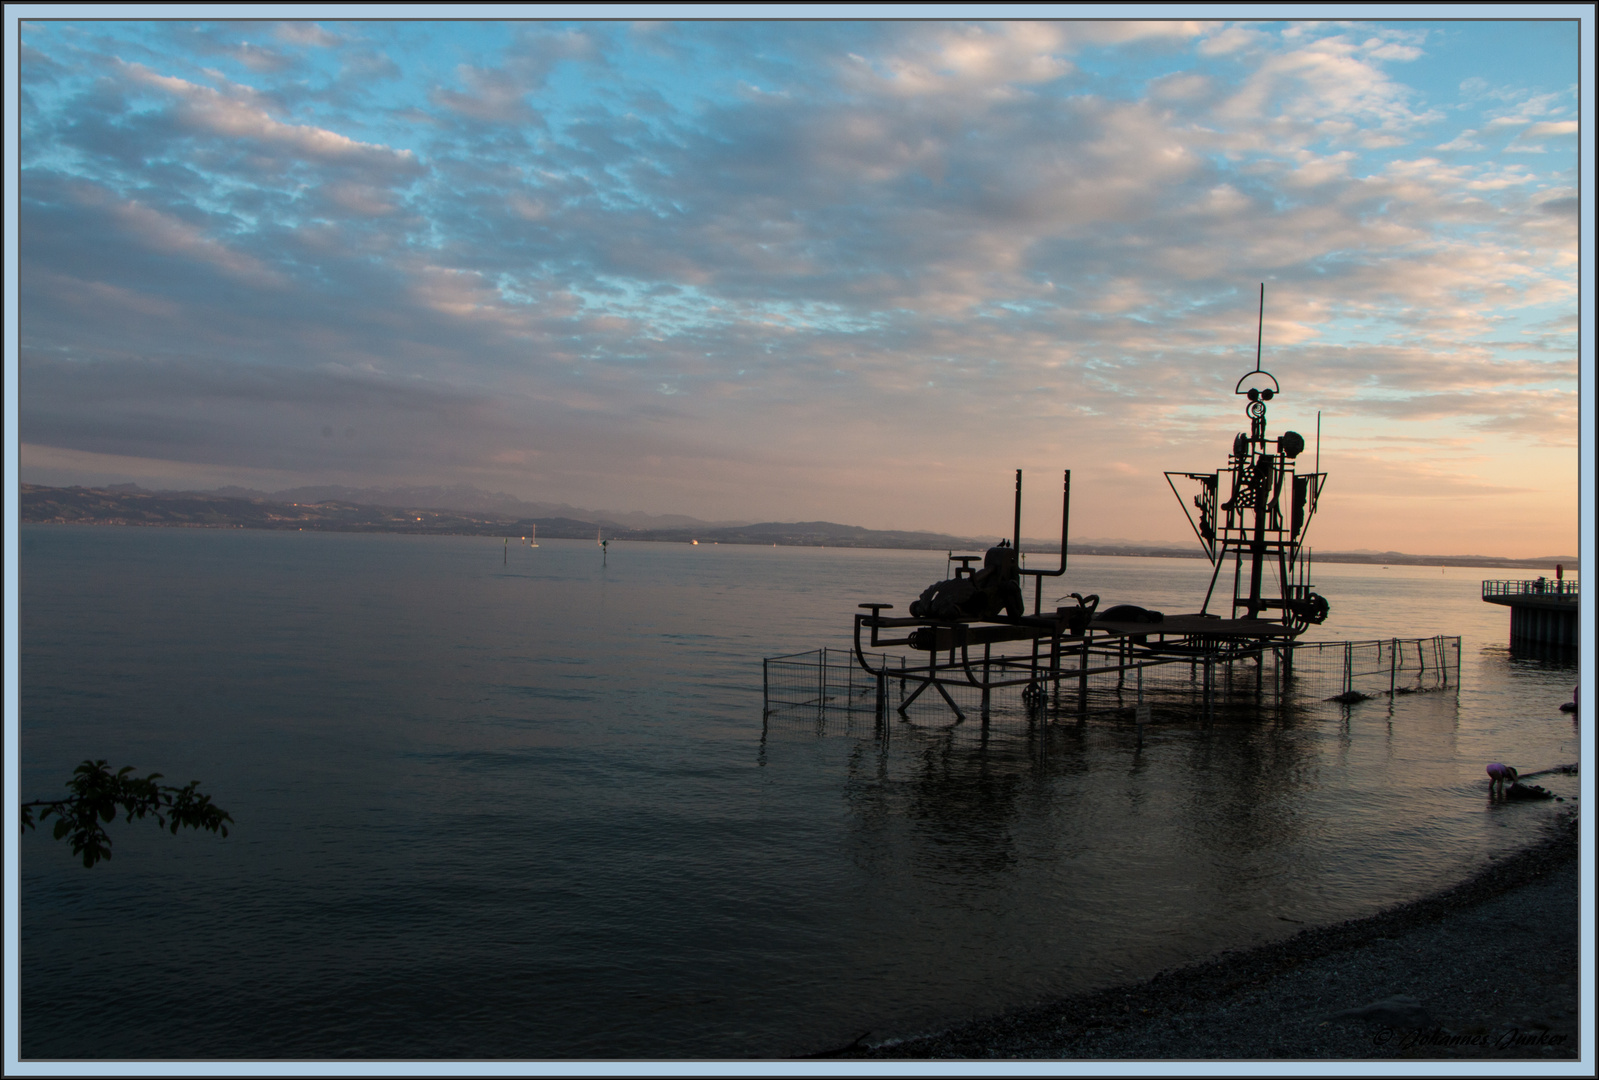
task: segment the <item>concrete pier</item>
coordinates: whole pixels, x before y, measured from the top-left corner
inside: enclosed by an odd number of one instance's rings
[[[1579,590],[1577,582],[1540,578],[1532,581],[1482,581],[1482,600],[1509,607],[1511,611],[1511,643],[1575,649],[1578,643]]]

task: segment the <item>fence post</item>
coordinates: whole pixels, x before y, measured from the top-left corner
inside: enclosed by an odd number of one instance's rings
[[[981,718],[986,721],[989,717],[990,703],[990,665],[991,643],[984,643],[983,676],[983,688],[981,692]]]
[[[1060,707],[1062,659],[1062,641],[1059,630],[1052,636],[1050,668],[1052,675],[1053,705],[1054,710],[1058,714]]]
[[[1078,681],[1078,698],[1079,720],[1086,723],[1088,689],[1088,680],[1089,648],[1090,638],[1088,633],[1085,629],[1080,657]]]
[[[825,711],[827,662],[827,649],[824,645],[819,651],[820,657],[818,680],[818,706],[819,712]]]
[[[763,717],[770,713],[769,677],[768,668],[768,660],[763,657]]]
[[[1352,689],[1352,643],[1347,640],[1344,644],[1344,666],[1342,694],[1348,694]]]
[[[1397,663],[1397,654],[1399,645],[1397,637],[1391,640],[1390,651],[1390,696],[1391,700],[1395,696]]]

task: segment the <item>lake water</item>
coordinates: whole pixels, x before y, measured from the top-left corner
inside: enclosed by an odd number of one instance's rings
[[[1001,726],[980,742],[962,725],[894,722],[882,741],[869,718],[762,720],[761,657],[847,643],[851,616],[864,600],[904,604],[946,572],[944,552],[613,544],[606,567],[593,543],[548,540],[535,550],[481,538],[27,526],[21,528],[21,773],[24,798],[49,797],[86,756],[201,783],[237,820],[229,838],[114,823],[114,859],[86,871],[46,829],[22,838],[21,1041],[23,1057],[771,1058],[841,1045],[869,1028],[878,1039],[1157,971],[1417,897],[1532,839],[1559,804],[1490,804],[1483,764],[1500,759],[1529,771],[1578,760],[1577,727],[1557,706],[1570,698],[1575,668],[1509,656],[1508,610],[1480,602],[1482,571],[1322,564],[1316,576],[1334,611],[1320,637],[1463,636],[1459,689],[1301,711],[1285,718],[1154,725],[1141,748],[1125,723]],[[1176,612],[1197,609],[1209,571],[1202,560],[1077,557],[1047,599],[1072,590]],[[1577,780],[1559,774],[1539,781],[1571,800]]]

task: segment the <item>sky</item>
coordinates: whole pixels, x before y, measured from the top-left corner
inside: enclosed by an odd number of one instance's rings
[[[1180,541],[1193,535],[1161,473],[1218,469],[1246,418],[1234,384],[1254,367],[1260,285],[1265,284],[1262,364],[1281,384],[1268,427],[1300,431],[1330,478],[1310,542],[1321,548],[1532,557],[1578,549],[1579,201],[1579,30],[1576,21],[1211,22],[999,21],[75,21],[22,22],[15,168],[20,471],[22,481],[180,488],[470,484],[532,500],[719,520],[811,521],[1008,536],[1015,468],[1026,471],[1025,535],[1057,534],[1061,469],[1073,470],[1073,536]]]

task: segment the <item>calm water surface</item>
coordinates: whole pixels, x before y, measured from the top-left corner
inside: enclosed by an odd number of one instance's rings
[[[1578,760],[1577,728],[1557,707],[1570,697],[1575,669],[1509,657],[1508,611],[1479,601],[1482,571],[1322,565],[1317,576],[1334,609],[1322,638],[1463,635],[1460,690],[1306,710],[1271,721],[1157,725],[1141,749],[1125,724],[1060,724],[1044,734],[998,724],[987,741],[941,723],[897,723],[885,744],[866,717],[824,724],[793,716],[763,726],[760,657],[846,643],[857,602],[905,603],[946,572],[944,553],[638,544],[614,545],[606,568],[593,544],[549,540],[534,550],[469,538],[24,526],[21,532],[22,776],[25,797],[49,795],[85,756],[201,781],[238,822],[231,837],[158,834],[152,824],[112,825],[115,858],[87,871],[44,831],[22,839],[22,1049],[24,1057],[769,1057],[835,1046],[870,1028],[879,1038],[1116,981],[1414,898],[1531,839],[1557,806],[1489,805],[1483,763],[1500,759],[1530,770]],[[1054,588],[1175,611],[1195,610],[1208,578],[1202,560],[1081,558]],[[1574,778],[1540,780],[1570,799]]]

